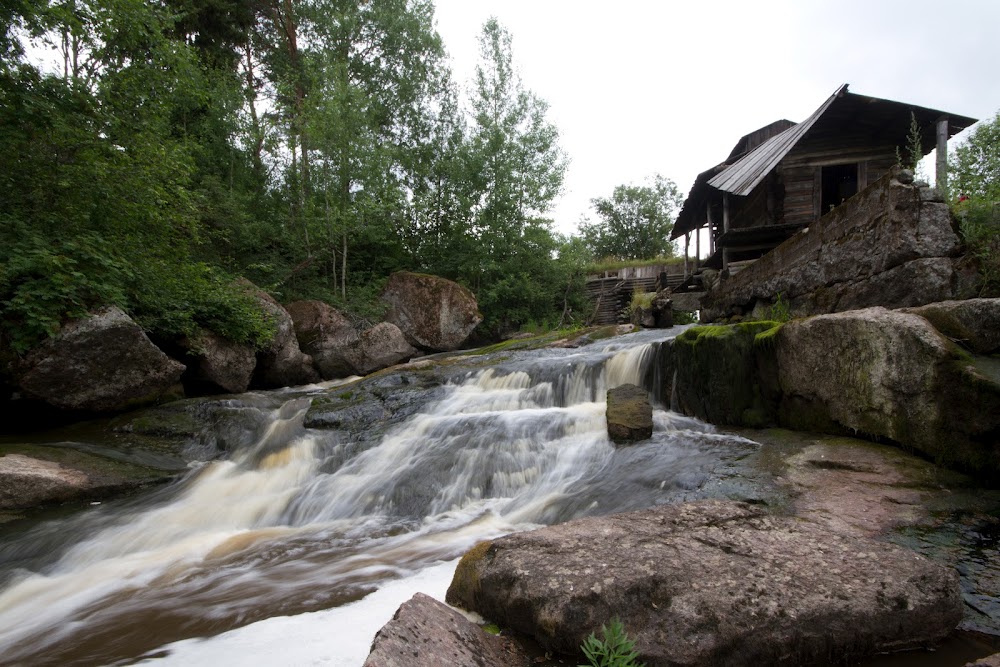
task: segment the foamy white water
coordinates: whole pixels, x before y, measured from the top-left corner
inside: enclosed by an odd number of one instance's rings
[[[420,585],[433,581],[429,594],[444,593],[438,576],[476,541],[577,516],[643,507],[697,492],[724,458],[749,446],[729,438],[712,438],[710,426],[657,409],[654,438],[648,444],[616,450],[606,436],[604,395],[607,389],[627,382],[643,384],[655,360],[655,346],[640,336],[574,350],[524,353],[497,367],[457,373],[436,399],[370,442],[354,442],[340,434],[302,428],[311,397],[282,392],[257,441],[225,459],[203,464],[181,483],[147,499],[46,526],[0,550],[0,563],[9,562],[0,594],[0,664],[101,664],[148,654],[158,646],[168,645],[166,660],[205,665],[223,649],[229,662],[247,664],[360,664],[377,627]],[[305,652],[294,660],[266,660],[256,638],[292,632]],[[328,619],[319,638],[309,638],[319,618]]]

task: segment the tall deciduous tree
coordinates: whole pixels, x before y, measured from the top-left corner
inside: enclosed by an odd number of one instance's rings
[[[952,157],[953,177],[951,191],[957,195],[993,201],[1000,201],[1000,112],[992,120],[979,122],[966,141],[958,145]]]
[[[620,185],[615,187],[611,197],[599,197],[591,200],[592,206],[598,217],[596,221],[584,221],[580,226],[582,236],[596,258],[610,257],[618,259],[648,259],[660,256],[669,256],[675,251],[669,238],[674,221],[684,199],[674,183],[656,174],[647,185]]]
[[[511,35],[494,17],[484,25],[480,39],[481,61],[477,67],[472,102],[473,119],[468,165],[474,195],[471,216],[471,231],[479,244],[478,266],[468,278],[477,292],[489,325],[504,329],[553,308],[551,288],[540,275],[531,273],[552,258],[556,245],[548,220],[543,217],[561,191],[567,160],[558,143],[558,129],[546,119],[547,103],[525,88],[514,66]]]

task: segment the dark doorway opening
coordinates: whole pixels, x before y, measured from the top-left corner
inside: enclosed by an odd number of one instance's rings
[[[858,167],[856,163],[827,166],[822,167],[822,195],[820,215],[824,214],[858,192]]]

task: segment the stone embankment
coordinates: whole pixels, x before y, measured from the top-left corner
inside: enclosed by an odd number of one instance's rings
[[[973,264],[961,255],[961,245],[947,204],[934,189],[913,184],[912,173],[903,171],[895,178],[890,174],[841,205],[746,268],[718,283],[702,300],[702,322],[709,322],[731,317],[757,316],[780,299],[797,317],[879,306],[890,308],[911,307],[944,300],[975,297],[980,281]]]

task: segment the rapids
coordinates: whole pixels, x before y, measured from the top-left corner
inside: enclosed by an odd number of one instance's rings
[[[265,619],[343,607],[423,572],[450,572],[454,560],[478,540],[585,515],[627,510],[734,491],[724,485],[733,464],[757,446],[737,436],[716,434],[711,426],[666,410],[659,395],[656,356],[659,343],[678,329],[634,334],[577,348],[505,353],[439,361],[442,380],[432,390],[414,393],[380,425],[354,432],[340,428],[306,428],[312,403],[344,392],[344,387],[309,387],[230,398],[262,424],[252,443],[204,457],[174,484],[138,497],[96,506],[70,517],[46,522],[8,538],[0,548],[0,663],[30,665],[112,664],[170,654],[170,642],[216,635]],[[646,385],[657,404],[651,441],[616,450],[605,435],[605,390],[624,383]],[[354,640],[358,630],[343,620],[324,628],[330,647]],[[197,655],[199,645],[183,642],[185,656]]]

